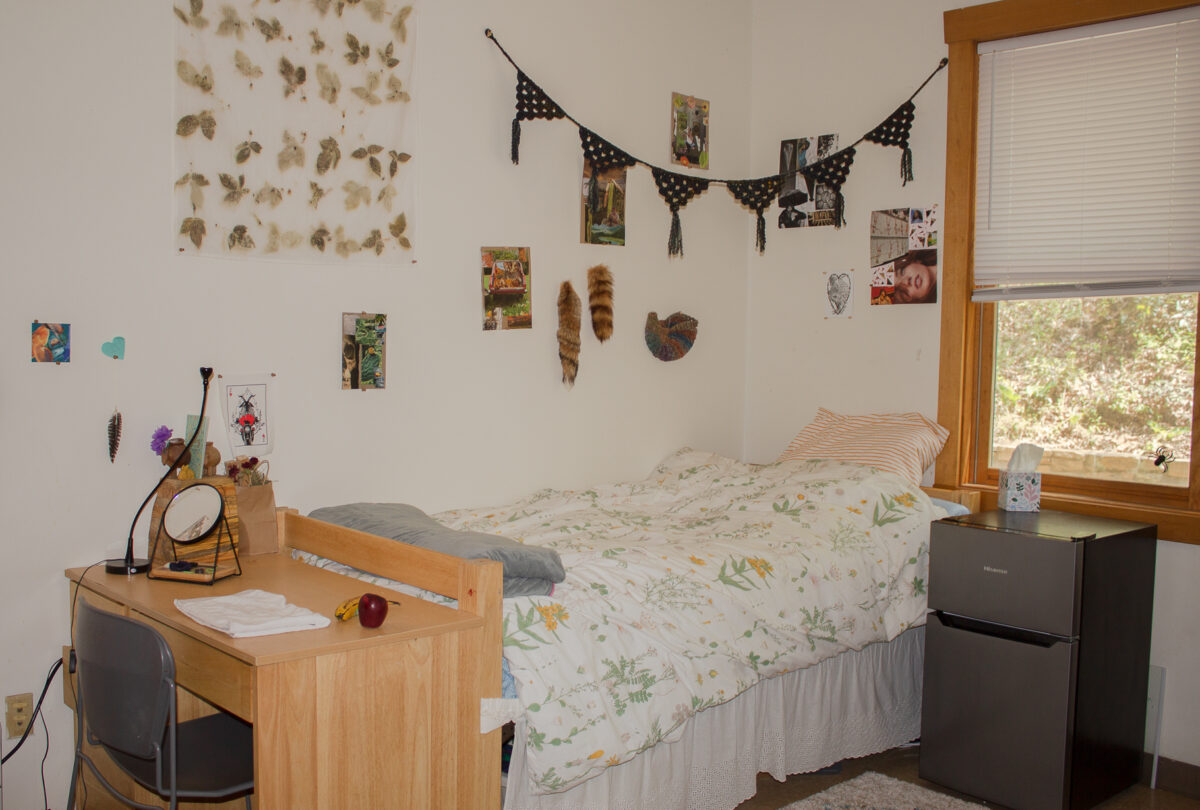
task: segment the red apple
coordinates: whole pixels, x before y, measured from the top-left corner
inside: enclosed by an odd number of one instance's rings
[[[359,607],[357,615],[361,625],[368,628],[376,628],[382,625],[388,613],[388,601],[385,597],[372,593],[364,593],[359,600]]]

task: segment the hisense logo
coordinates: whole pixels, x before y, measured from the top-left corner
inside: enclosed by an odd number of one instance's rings
[[[989,573],[1002,574],[1007,575],[1009,570],[1005,569],[1000,569],[986,565],[982,567],[984,571]]]

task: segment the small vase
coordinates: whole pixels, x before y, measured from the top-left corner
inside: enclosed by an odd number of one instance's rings
[[[212,442],[207,442],[205,452],[203,467],[203,476],[208,477],[216,475],[221,459],[221,453],[214,447]]]
[[[174,438],[169,440],[160,457],[164,466],[170,466],[179,458],[179,465],[172,474],[172,477],[178,477],[178,467],[182,467],[190,462],[190,451],[185,451],[185,441],[181,438]],[[182,458],[178,457],[182,454]]]

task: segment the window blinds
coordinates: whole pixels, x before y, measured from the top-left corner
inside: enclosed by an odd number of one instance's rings
[[[973,300],[1200,291],[1200,8],[1191,9],[980,45]]]

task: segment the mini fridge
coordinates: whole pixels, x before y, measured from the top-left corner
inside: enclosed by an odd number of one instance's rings
[[[1000,510],[944,519],[932,523],[919,776],[952,789],[1018,810],[1081,810],[1102,802],[1139,780],[1144,739],[1155,558],[1156,526],[1052,511],[1008,512]]]

